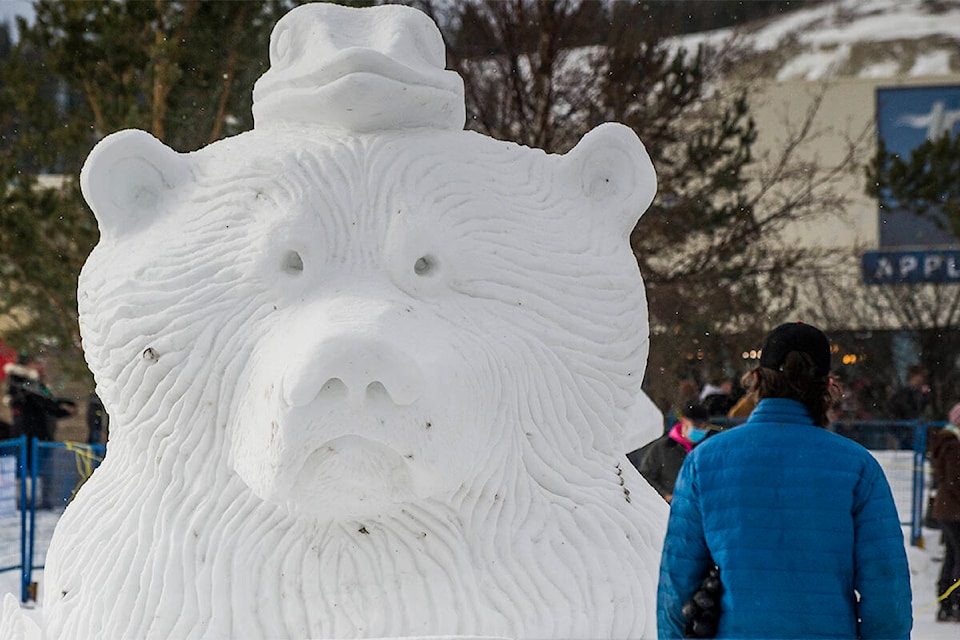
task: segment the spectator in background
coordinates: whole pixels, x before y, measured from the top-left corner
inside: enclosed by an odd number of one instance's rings
[[[687,455],[676,482],[661,562],[657,609],[659,638],[681,638],[686,623],[683,608],[716,564],[722,586],[718,638],[808,639],[812,638],[908,640],[912,624],[910,577],[898,514],[884,472],[874,457],[859,444],[825,430],[826,412],[832,400],[830,380],[830,344],[824,333],[807,324],[789,323],[775,328],[764,341],[759,367],[754,370],[758,403],[746,423],[710,438]]]
[[[74,414],[76,406],[73,401],[55,397],[43,381],[42,373],[34,358],[28,354],[21,353],[15,363],[9,363],[3,367],[7,377],[7,392],[6,401],[11,411],[14,429],[18,434],[42,441],[50,441],[54,440],[57,419]]]
[[[923,417],[928,417],[930,406],[930,396],[931,390],[927,382],[927,370],[921,365],[915,364],[908,367],[906,375],[906,385],[898,389],[888,400],[888,408],[892,417],[899,420],[912,420]]]
[[[856,378],[848,379],[844,370],[833,371],[833,378],[841,393],[831,410],[831,421],[850,422],[868,420],[874,416],[872,412],[878,404],[872,397],[871,384],[868,378]]]
[[[684,408],[692,404],[698,404],[699,400],[699,387],[696,381],[690,378],[685,378],[679,381],[675,396],[667,411],[664,412],[664,435],[672,428],[672,426],[681,420]]]
[[[627,455],[630,461],[653,488],[669,503],[672,499],[675,481],[684,459],[690,451],[708,435],[713,428],[707,422],[709,415],[705,408],[698,404],[690,404],[685,407],[679,420],[669,432]]]
[[[707,384],[701,391],[700,398],[700,402],[705,408],[711,417],[719,416],[726,417],[731,408],[735,405],[736,401],[733,395],[733,381],[729,379],[722,379],[717,385]]]
[[[99,397],[95,392],[91,392],[88,398],[86,419],[88,430],[88,444],[93,445],[101,444],[102,440],[108,435],[109,418]]]
[[[831,374],[832,383],[836,390],[833,400],[827,410],[827,419],[830,424],[848,419],[853,419],[852,414],[855,409],[853,405],[853,399],[851,394],[847,392],[843,372],[839,370],[835,370]]]
[[[949,596],[940,601],[936,620],[946,622],[960,622],[960,586],[956,586],[960,578],[960,404],[955,404],[949,413],[949,423],[932,436],[929,447],[934,478],[937,488],[933,506],[933,516],[940,526],[944,547],[944,556],[937,584],[938,593],[941,598],[953,588]]]
[[[56,420],[76,413],[76,405],[73,401],[55,397],[44,383],[42,371],[33,357],[28,354],[20,354],[16,362],[6,364],[3,369],[7,376],[7,393],[5,400],[10,408],[12,415],[14,428],[18,435],[28,436],[27,455],[27,466],[32,468],[32,458],[33,440],[44,442],[55,440]],[[49,457],[38,456],[39,477],[43,488],[40,508],[48,509],[53,507],[53,488],[51,462]]]
[[[741,418],[747,418],[753,410],[757,404],[756,389],[756,374],[754,370],[745,373],[741,379],[741,384],[744,389],[744,393],[728,411],[727,417],[736,419]]]

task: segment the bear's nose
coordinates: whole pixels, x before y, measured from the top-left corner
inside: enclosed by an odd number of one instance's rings
[[[292,407],[304,406],[317,399],[346,399],[355,406],[389,403],[398,406],[410,405],[422,395],[423,377],[415,361],[397,346],[381,341],[356,337],[340,336],[325,341],[310,350],[302,365],[293,367],[286,372],[283,383],[283,399]]]

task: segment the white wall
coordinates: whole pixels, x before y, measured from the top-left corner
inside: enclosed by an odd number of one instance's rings
[[[786,139],[788,128],[799,126],[818,95],[823,94],[823,98],[814,122],[815,135],[812,142],[803,148],[803,157],[825,167],[840,162],[847,151],[848,141],[866,133],[856,166],[852,167],[841,183],[843,191],[851,200],[842,215],[822,216],[816,220],[792,225],[784,232],[784,240],[792,245],[820,248],[853,248],[876,249],[879,242],[879,231],[877,202],[865,194],[865,165],[876,149],[875,116],[877,87],[955,85],[960,84],[960,74],[942,76],[875,78],[837,78],[823,82],[802,81],[798,80],[765,84],[752,99],[752,111],[758,126],[757,153],[781,148]]]

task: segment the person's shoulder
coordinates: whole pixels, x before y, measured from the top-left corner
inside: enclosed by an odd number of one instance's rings
[[[823,428],[818,428],[819,432],[814,446],[821,454],[821,460],[839,471],[843,470],[856,473],[862,476],[876,476],[885,477],[883,469],[879,461],[866,447],[851,439]]]
[[[732,448],[737,448],[743,446],[751,446],[749,442],[744,442],[751,440],[753,436],[749,433],[746,424],[729,428],[714,434],[710,436],[693,448],[689,455],[695,457],[695,459],[717,455],[724,456],[724,452]]]
[[[663,434],[643,447],[644,450],[649,451],[658,451],[671,448],[674,446],[681,446],[678,442],[669,436],[669,434]]]
[[[954,450],[960,450],[960,436],[945,428],[935,430],[930,436],[928,447],[932,457],[940,457]]]
[[[875,460],[869,450],[854,440],[830,430],[828,428],[810,423],[811,424],[796,425],[791,437],[797,441],[826,452],[833,451],[854,459],[858,458]]]
[[[859,455],[871,456],[869,450],[861,444],[850,438],[834,431],[829,428],[820,426],[815,426],[811,432],[817,439],[826,443],[830,446],[846,449]]]
[[[705,452],[721,452],[727,449],[755,445],[757,441],[771,441],[770,436],[776,435],[776,440],[785,444],[804,445],[844,451],[845,455],[872,457],[868,450],[853,440],[832,432],[825,428],[808,423],[778,422],[780,423],[748,422],[728,428],[710,437],[694,449]]]
[[[669,439],[667,434],[663,434],[627,454],[628,458],[641,458],[649,452],[650,450],[658,448],[662,446],[664,441]]]

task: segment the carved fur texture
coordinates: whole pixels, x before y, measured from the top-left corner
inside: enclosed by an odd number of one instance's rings
[[[641,144],[626,127],[603,125],[562,157],[464,132],[415,131],[354,135],[294,127],[249,132],[189,154],[176,154],[143,132],[121,132],[102,141],[84,167],[83,189],[100,222],[102,237],[81,274],[79,299],[84,350],[112,422],[107,457],[64,514],[47,555],[43,600],[47,638],[321,638],[482,635],[515,638],[654,638],[656,579],[667,508],[625,459],[619,445],[642,379],[647,347],[646,302],[627,234],[654,194],[654,174]]]

